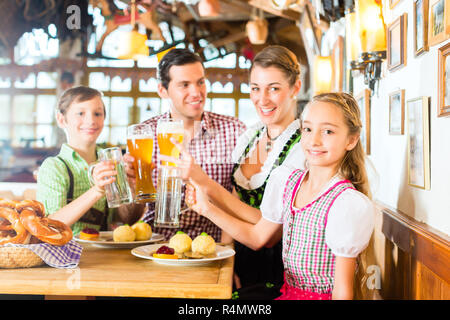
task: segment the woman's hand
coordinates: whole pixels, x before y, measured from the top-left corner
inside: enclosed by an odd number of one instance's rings
[[[94,166],[92,173],[92,179],[94,183],[93,188],[100,194],[104,195],[105,191],[105,186],[112,183],[116,180],[117,170],[116,172],[115,167],[111,161],[102,161]]]
[[[181,169],[181,178],[186,181],[189,180],[203,185],[210,179],[209,177],[197,163],[196,165],[194,157],[179,143],[174,139],[172,137],[170,141],[180,150],[181,155],[180,159],[168,156],[163,155],[159,155],[160,160],[175,163],[177,167]]]
[[[207,196],[201,189],[197,183],[191,181],[186,184],[185,195],[185,202],[189,208],[195,211],[199,214],[203,216],[207,213],[211,204]]]

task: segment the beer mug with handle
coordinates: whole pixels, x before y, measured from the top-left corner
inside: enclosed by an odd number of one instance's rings
[[[154,141],[152,129],[149,124],[135,124],[137,125],[132,125],[127,128],[127,143],[128,151],[134,159],[134,167],[136,179],[135,202],[139,203],[154,202],[156,199],[156,192],[152,178],[152,158],[154,147]]]
[[[122,156],[122,150],[118,147],[112,147],[114,148],[101,149],[98,153],[98,161],[108,161],[112,162],[115,167],[115,171],[117,171],[116,180],[110,184],[105,186],[105,192],[107,203],[109,208],[115,208],[119,207],[124,204],[129,204],[133,202],[133,199],[130,187],[129,186]],[[88,174],[91,184],[95,184],[92,177],[92,171],[97,163],[90,164]]]

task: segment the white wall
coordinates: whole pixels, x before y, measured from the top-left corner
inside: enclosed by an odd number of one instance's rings
[[[385,62],[383,68],[383,78],[380,82],[378,94],[374,94],[371,100],[371,154],[369,158],[375,167],[377,178],[371,180],[374,198],[446,234],[450,234],[450,117],[437,117],[438,57],[438,48],[446,44],[449,40],[429,48],[429,51],[418,57],[414,57],[413,30],[413,0],[402,0],[393,10],[387,9],[385,13],[386,26],[406,11],[407,15],[407,65],[393,72],[388,71]],[[405,120],[405,135],[389,135],[389,94],[400,89],[405,89],[405,118],[407,108],[406,101],[421,96],[430,96],[430,150],[431,186],[430,190],[425,190],[414,187],[408,185],[407,166],[407,129]],[[365,87],[362,76],[354,79],[354,95],[360,93]]]

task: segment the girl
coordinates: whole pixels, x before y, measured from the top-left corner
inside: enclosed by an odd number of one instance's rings
[[[102,93],[89,87],[80,86],[66,90],[62,95],[58,103],[56,118],[58,126],[66,132],[67,142],[62,145],[60,152],[57,157],[49,157],[42,164],[39,170],[38,177],[37,200],[44,204],[47,216],[59,220],[72,227],[75,236],[84,228],[87,227],[105,231],[112,218],[112,213],[106,208],[105,186],[113,182],[117,173],[114,169],[114,165],[108,162],[101,162],[95,166],[92,175],[95,183],[91,188],[87,172],[89,165],[97,160],[97,151],[96,142],[104,126],[105,114],[105,109],[102,99]],[[125,222],[130,223],[136,221],[143,209],[136,206],[131,205],[118,208],[119,217]]]
[[[361,124],[358,106],[353,97],[344,93],[330,93],[317,96],[308,104],[302,115],[302,136],[301,143],[306,159],[306,170],[293,169],[281,166],[274,171],[265,191],[275,194],[282,199],[284,209],[280,210],[264,199],[261,206],[262,218],[257,224],[253,225],[230,216],[210,202],[195,182],[191,182],[196,188],[196,202],[191,208],[210,219],[234,238],[255,249],[260,248],[283,227],[283,255],[285,282],[281,290],[282,294],[278,299],[353,299],[353,283],[357,257],[367,246],[373,230],[375,208],[368,196],[370,196],[368,181],[364,164],[364,153],[359,139]],[[194,202],[192,189],[187,192],[188,203]]]
[[[294,53],[282,46],[268,46],[257,54],[250,69],[250,97],[255,107],[260,120],[257,124],[248,129],[238,140],[236,147],[232,155],[232,160],[235,164],[232,176],[232,181],[234,189],[232,194],[206,175],[187,152],[180,146],[183,160],[174,160],[183,170],[183,178],[189,178],[196,182],[217,206],[223,210],[250,223],[256,223],[261,219],[260,205],[263,197],[269,197],[268,202],[274,203],[278,200],[264,192],[272,170],[280,164],[292,168],[301,168],[303,164],[303,153],[298,143],[300,139],[300,124],[296,116],[296,98],[301,86],[299,64]],[[235,283],[237,288],[270,282],[280,287],[283,281],[283,268],[281,252],[282,245],[280,241],[276,241],[256,251],[238,242],[235,243],[236,254],[235,265]]]

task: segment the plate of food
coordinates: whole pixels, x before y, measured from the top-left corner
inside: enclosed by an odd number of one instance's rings
[[[186,234],[180,231],[170,239],[169,243],[165,243],[146,245],[137,247],[131,250],[131,252],[134,256],[145,259],[148,259],[160,264],[179,266],[194,266],[207,264],[218,260],[222,260],[234,256],[235,252],[234,250],[228,247],[219,245],[216,244],[213,238],[205,233],[202,233],[193,240]]]
[[[112,248],[131,248],[165,240],[162,234],[153,233],[150,226],[144,222],[140,221],[131,226],[123,225],[118,227],[112,231],[100,231],[90,228],[83,229],[78,235],[74,236],[74,240],[78,241],[78,242],[92,245],[97,247]]]

